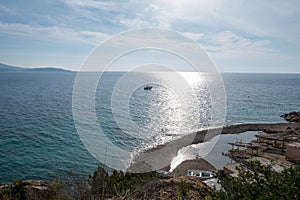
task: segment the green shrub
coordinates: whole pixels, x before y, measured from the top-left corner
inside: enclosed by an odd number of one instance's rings
[[[94,175],[89,177],[89,183],[91,187],[91,192],[92,196],[102,198],[111,198],[116,196],[123,197],[128,195],[133,192],[144,183],[148,181],[153,180],[156,176],[155,172],[141,173],[131,173],[127,172],[125,173],[117,171],[113,171],[110,176],[102,167],[98,167],[97,171],[94,172]]]
[[[276,172],[272,170],[271,166],[264,166],[257,162],[251,162],[247,169],[243,164],[238,170],[238,177],[235,178],[230,176],[226,176],[220,177],[221,183],[223,189],[217,192],[214,199],[238,199],[236,200],[243,199],[300,199],[300,175],[299,168],[293,167],[286,169],[281,173]]]

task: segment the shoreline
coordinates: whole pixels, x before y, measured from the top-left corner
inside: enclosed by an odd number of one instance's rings
[[[226,126],[217,128],[206,129],[198,131],[197,132],[182,136],[182,137],[158,146],[148,149],[141,153],[145,153],[152,152],[158,150],[162,148],[170,143],[178,141],[185,140],[185,138],[192,137],[190,136],[195,135],[194,139],[190,145],[193,144],[197,144],[202,143],[211,139],[220,134],[211,135],[207,137],[206,136],[207,132],[210,131],[213,133],[220,132],[221,129],[221,134],[240,134],[249,131],[263,131],[268,129],[273,130],[275,129],[279,131],[284,131],[289,127],[295,127],[300,126],[300,123],[290,122],[283,122],[281,123],[250,123],[231,125]]]
[[[249,131],[269,131],[283,132],[290,128],[300,127],[300,123],[296,122],[282,122],[280,123],[250,123],[231,125],[215,128],[207,129],[199,131],[186,135],[182,136],[182,137],[171,141],[165,144],[154,147],[146,150],[138,155],[133,161],[131,165],[128,169],[129,172],[142,172],[145,168],[145,164],[155,169],[165,169],[172,162],[173,158],[177,156],[178,151],[182,148],[193,144],[197,144],[202,143],[208,141],[214,137],[223,134],[238,134],[243,133]]]

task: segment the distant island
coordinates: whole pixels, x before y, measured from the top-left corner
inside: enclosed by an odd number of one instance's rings
[[[59,68],[50,67],[40,68],[26,68],[14,66],[9,65],[1,63],[0,64],[0,72],[15,72],[19,71],[30,72],[72,72],[72,71]]]

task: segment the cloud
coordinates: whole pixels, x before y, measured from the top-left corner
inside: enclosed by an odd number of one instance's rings
[[[195,41],[198,41],[203,38],[204,34],[202,33],[198,33],[188,32],[184,32],[183,35]]]
[[[115,3],[112,2],[91,0],[64,0],[64,3],[71,6],[87,8],[92,8],[102,10],[108,10],[115,9],[114,7]]]
[[[124,19],[120,20],[120,23],[124,25],[128,28],[138,28],[149,27],[153,27],[157,24],[147,21],[143,20],[139,18],[134,18],[132,19]]]
[[[24,3],[13,4],[8,1],[0,4],[0,12],[1,17],[0,26],[0,33],[3,41],[15,48],[17,41],[11,41],[11,35],[25,37],[32,40],[37,39],[41,41],[59,41],[63,44],[77,44],[81,47],[89,47],[97,44],[111,35],[134,28],[155,27],[174,29],[179,32],[199,43],[212,55],[223,58],[222,63],[235,62],[239,64],[245,62],[245,58],[276,65],[285,56],[289,56],[297,61],[287,62],[283,66],[291,65],[299,61],[300,27],[300,4],[298,0],[283,1],[279,0],[267,1],[255,0],[251,1],[243,0],[233,2],[229,0],[156,0],[143,1],[135,0],[114,1],[100,0],[48,0],[42,3],[33,1],[31,5]],[[182,44],[188,51],[192,51],[187,44]],[[65,48],[69,51],[74,50]],[[38,53],[40,48],[36,49]]]
[[[11,9],[3,5],[0,5],[0,12],[5,13],[9,13],[10,14],[15,12]]]
[[[198,29],[204,28],[212,30],[231,30],[250,35],[254,35],[260,37],[270,37],[279,38],[286,41],[300,43],[300,21],[298,20],[300,12],[300,3],[297,1],[283,1],[275,0],[271,2],[255,0],[251,1],[242,0],[234,3],[228,0],[205,0],[201,1],[197,0],[189,0],[185,1],[181,0],[174,1],[170,0],[153,0],[145,9],[137,10],[136,16],[144,20],[148,19],[155,20],[155,22],[159,27],[174,28],[178,30],[190,31],[194,32]],[[136,6],[131,4],[131,7]]]
[[[50,26],[46,27],[38,26],[34,26],[26,24],[16,23],[1,23],[0,21],[0,33],[4,34],[22,36],[33,38],[41,38],[46,40],[51,39],[60,40],[66,42],[66,41],[73,42],[79,42],[96,45],[97,44],[107,38],[108,36],[107,34],[99,32],[85,31],[84,30],[78,31],[68,28],[64,28],[56,26]]]
[[[208,52],[225,56],[248,56],[246,57],[254,56],[258,57],[267,56],[278,56],[279,54],[278,50],[274,49],[270,47],[271,42],[268,40],[260,40],[256,39],[256,40],[246,38],[240,35],[238,35],[230,31],[224,31],[216,34],[215,34],[208,39],[208,42],[203,44],[206,49]]]
[[[63,0],[65,4],[80,9],[85,12],[92,11],[92,13],[85,13],[85,17],[89,18],[94,21],[99,23],[99,19],[108,18],[114,26],[120,25],[126,28],[158,27],[175,29],[179,31],[190,32],[198,32],[202,29],[208,29],[213,31],[230,30],[260,37],[270,37],[279,38],[286,41],[300,43],[300,25],[298,20],[300,11],[300,4],[296,1],[287,1],[289,2],[275,0],[270,2],[256,0],[250,1],[243,0],[233,3],[228,0],[185,0],[150,0],[146,2],[134,0],[120,1],[114,1],[76,0]],[[114,13],[106,12],[105,15],[92,9],[110,11]]]

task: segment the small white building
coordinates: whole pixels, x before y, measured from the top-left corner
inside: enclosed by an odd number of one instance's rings
[[[292,142],[294,143],[290,143],[286,145],[286,150],[285,155],[288,160],[295,161],[300,161],[300,143],[298,142]]]

